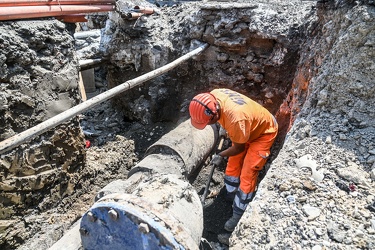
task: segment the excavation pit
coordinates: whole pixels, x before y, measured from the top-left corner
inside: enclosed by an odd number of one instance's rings
[[[373,155],[374,143],[372,68],[373,3],[361,1],[356,5],[349,1],[316,2],[310,1],[294,1],[294,5],[276,2],[272,4],[257,1],[253,3],[182,3],[157,7],[154,13],[141,19],[128,20],[118,12],[90,17],[90,28],[102,31],[99,45],[92,39],[91,50],[83,51],[85,57],[96,58],[99,53],[101,66],[95,66],[96,92],[86,93],[89,100],[129,80],[134,79],[171,62],[205,43],[209,45],[204,51],[168,72],[120,94],[8,151],[1,153],[1,247],[5,249],[47,249],[68,232],[94,202],[94,198],[103,187],[115,180],[126,180],[130,169],[145,157],[149,147],[188,118],[187,107],[190,100],[197,93],[221,87],[231,88],[247,95],[262,104],[275,115],[281,129],[270,159],[261,177],[260,187],[243,223],[233,235],[231,246],[235,248],[292,247],[312,248],[316,246],[372,248],[374,242],[371,223],[373,219]],[[52,19],[40,20],[9,21],[0,23],[1,47],[0,137],[2,141],[83,102],[79,90],[79,51],[74,35],[79,33],[77,26]],[[204,237],[214,250],[226,247],[218,243],[217,237],[231,212],[231,204],[225,202],[222,191],[224,166],[219,166],[215,171],[204,210]],[[318,168],[325,176],[318,185],[303,168],[296,168],[295,160],[309,154],[318,162]],[[200,196],[203,191],[210,169],[205,163],[188,179]],[[320,217],[306,217],[306,207],[321,208]],[[119,0],[119,8],[125,10],[140,5]],[[345,189],[349,184],[355,184],[357,194]],[[295,208],[291,209],[287,197],[294,197]],[[359,211],[354,215],[343,214],[339,211]],[[335,201],[335,205],[346,209],[333,209],[330,199]],[[349,221],[344,228],[339,217]],[[359,200],[362,206],[355,205]],[[348,234],[345,239],[339,237]]]

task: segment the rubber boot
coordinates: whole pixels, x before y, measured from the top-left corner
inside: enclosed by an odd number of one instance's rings
[[[233,213],[232,217],[225,223],[224,228],[225,230],[229,232],[233,232],[238,223],[242,216],[241,214]]]
[[[222,233],[224,234],[219,234],[218,237],[217,236],[219,242],[228,246],[229,246],[229,239],[231,235],[230,233]]]
[[[229,203],[233,203],[234,197],[235,199],[236,191],[232,192],[231,192],[225,191],[225,201]]]

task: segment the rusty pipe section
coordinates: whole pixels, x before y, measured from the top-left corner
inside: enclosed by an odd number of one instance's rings
[[[198,250],[203,230],[203,208],[199,196],[186,178],[194,172],[203,163],[215,147],[218,136],[218,129],[216,125],[208,126],[203,130],[198,130],[193,127],[188,119],[148,148],[145,158],[131,169],[126,180],[117,180],[110,183],[97,193],[94,205],[82,216],[80,224],[71,230],[80,235],[81,243],[78,245],[84,249],[189,249]],[[60,246],[64,246],[78,237],[69,232],[50,249],[56,249]],[[74,248],[68,249],[77,250],[77,243]]]
[[[100,4],[113,4],[113,6],[116,2],[116,0],[0,0],[0,7],[21,6],[25,6],[56,5],[78,5],[82,4],[86,5],[95,4],[93,5]]]
[[[58,16],[55,18],[62,22],[71,23],[83,22],[87,22],[88,21],[85,14],[69,14],[71,15],[66,15]]]
[[[128,13],[126,13],[125,16],[127,19],[134,20],[132,19],[137,19],[145,14],[142,13],[130,12]]]
[[[136,6],[131,10],[132,11],[122,15],[128,19],[131,20],[137,19],[144,15],[149,15],[154,13],[155,12],[154,8],[149,7],[137,6]]]
[[[152,14],[154,13],[154,9],[150,7],[136,6],[133,9],[133,11],[138,12],[145,14]]]
[[[74,14],[90,13],[101,12],[115,11],[115,5],[101,5],[60,5],[28,6],[18,6],[0,7],[0,21],[8,20],[23,19],[45,17],[49,17],[64,16]]]

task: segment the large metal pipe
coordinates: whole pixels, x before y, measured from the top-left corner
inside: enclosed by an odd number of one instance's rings
[[[95,203],[82,217],[79,226],[77,225],[54,245],[51,250],[64,246],[66,250],[76,250],[81,247],[85,249],[187,249],[198,250],[203,230],[203,208],[198,195],[185,177],[193,173],[203,162],[212,151],[218,138],[218,128],[214,125],[208,126],[203,130],[197,130],[191,126],[190,120],[187,120],[159,140],[148,149],[146,157],[130,170],[128,180],[119,180],[112,182],[98,192]],[[81,237],[81,242],[72,243],[72,239],[78,240],[78,231]]]
[[[81,4],[87,5],[94,4],[92,5],[103,4],[113,4],[113,6],[116,2],[116,0],[0,0],[0,7],[22,6],[26,6],[55,5],[83,5]]]
[[[0,9],[0,21],[8,20],[23,19],[45,17],[51,17],[64,15],[77,14],[88,13],[101,12],[114,11],[116,7],[113,5],[60,5],[62,6],[56,5],[50,6],[24,6],[2,7]]]

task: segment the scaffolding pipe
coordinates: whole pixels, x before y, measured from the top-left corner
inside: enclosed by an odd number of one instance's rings
[[[192,57],[199,54],[208,47],[208,44],[202,44],[197,48],[172,62],[148,73],[140,76],[132,80],[127,81],[82,103],[59,114],[33,127],[0,142],[0,154],[8,151],[35,137],[52,128],[93,107],[123,92],[141,84],[162,74],[173,69],[174,68]]]
[[[26,6],[0,7],[0,21],[8,20],[23,19],[31,18],[48,17],[60,16],[64,15],[77,14],[97,12],[101,12],[114,11],[116,7],[113,5],[62,5],[60,6],[56,5],[51,6]]]
[[[93,5],[102,4],[113,4],[113,6],[116,2],[116,0],[0,0],[0,7],[24,6],[30,6],[51,5],[80,5],[84,4],[86,5],[95,4]]]

